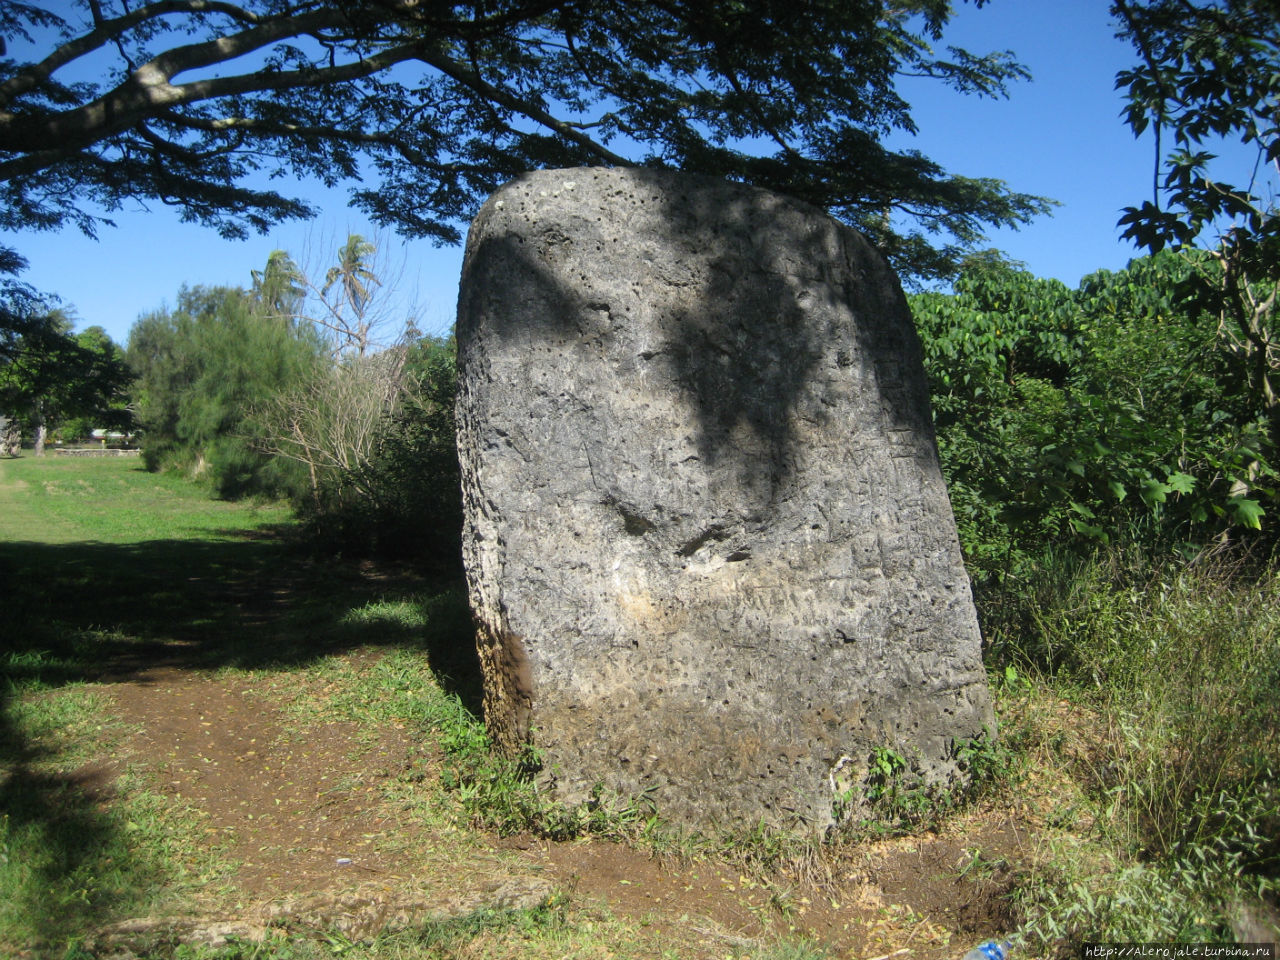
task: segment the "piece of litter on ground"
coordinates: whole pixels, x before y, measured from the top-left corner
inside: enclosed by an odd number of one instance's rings
[[[352,862],[351,858],[344,857],[336,858],[336,864],[340,866],[350,865]]]

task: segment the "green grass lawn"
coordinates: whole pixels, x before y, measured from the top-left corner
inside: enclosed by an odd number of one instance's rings
[[[0,541],[52,543],[90,542],[124,544],[158,540],[220,541],[242,539],[246,532],[286,521],[291,514],[285,504],[247,504],[210,500],[200,488],[175,475],[146,473],[138,458],[24,458],[0,461]]]
[[[174,630],[207,618],[207,588],[188,593],[183,584],[223,572],[244,575],[263,568],[267,551],[244,538],[264,524],[281,522],[288,514],[278,506],[257,510],[209,501],[196,489],[175,479],[145,474],[135,459],[47,459],[0,460],[0,580],[5,586],[0,632],[0,928],[0,943],[12,946],[74,934],[108,916],[147,904],[175,875],[167,847],[182,837],[180,811],[166,809],[143,784],[123,784],[117,804],[102,804],[86,786],[83,765],[110,757],[124,734],[91,680],[110,660],[145,642],[168,639]]]
[[[129,751],[130,730],[113,714],[107,679],[128,679],[158,662],[252,691],[285,717],[285,736],[304,743],[335,723],[349,725],[372,742],[381,728],[410,731],[422,754],[444,759],[449,775],[412,768],[388,780],[382,802],[389,816],[416,822],[418,835],[390,834],[383,842],[418,849],[438,883],[467,885],[474,866],[491,870],[502,858],[484,824],[518,829],[543,808],[529,785],[514,778],[515,767],[490,756],[478,712],[479,687],[469,614],[460,584],[432,584],[412,574],[308,557],[291,539],[288,512],[280,506],[212,502],[197,485],[140,471],[135,460],[0,460],[0,579],[5,585],[0,631],[0,956],[89,960],[85,939],[108,923],[132,917],[182,914],[198,903],[233,912],[240,901],[235,866],[201,829],[203,810],[165,791]],[[233,945],[210,951],[161,944],[143,953],[150,960],[347,957],[374,960],[464,955],[541,960],[571,956],[701,956],[595,904],[569,906],[561,899],[553,910],[487,914],[355,944],[304,929],[263,945]],[[721,950],[740,958],[807,960],[820,955],[801,946]]]
[[[12,586],[0,628],[9,654],[27,650],[28,664],[46,660],[91,675],[96,664],[131,649],[176,642],[199,645],[191,654],[208,666],[249,667],[313,660],[331,647],[374,638],[387,645],[407,640],[412,630],[382,624],[374,629],[350,616],[377,596],[353,566],[310,559],[290,539],[290,512],[285,505],[210,500],[203,489],[175,476],[146,473],[133,458],[49,458],[0,461],[0,578]],[[422,586],[387,578],[383,591],[392,600],[402,599]]]

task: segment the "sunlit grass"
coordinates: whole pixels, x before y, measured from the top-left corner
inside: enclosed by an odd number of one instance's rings
[[[388,822],[410,823],[432,841],[419,862],[442,877],[491,852],[493,834],[614,839],[675,859],[719,858],[763,878],[828,875],[841,858],[858,858],[857,840],[791,842],[772,832],[706,838],[675,831],[641,805],[613,797],[573,810],[549,801],[526,774],[536,755],[515,763],[493,755],[481,720],[466,599],[457,584],[429,592],[419,580],[365,579],[351,565],[317,562],[258,532],[283,517],[278,508],[216,503],[180,480],[143,473],[128,461],[0,462],[0,571],[6,578],[0,685],[0,948],[70,943],[110,919],[172,909],[200,895],[232,904],[234,867],[208,838],[200,811],[159,794],[140,772],[109,779],[109,790],[79,778],[89,767],[113,763],[128,732],[112,716],[112,703],[94,679],[102,664],[156,646],[184,644],[191,668],[244,685],[286,716],[282,736],[303,739],[331,724],[354,730],[357,753],[386,735],[421,745],[405,755],[406,768],[375,779]],[[1169,567],[1129,579],[1104,566],[1049,570],[1033,596],[1038,633],[998,638],[1008,661],[993,674],[1001,715],[998,773],[981,801],[1002,809],[1043,811],[1012,890],[1025,941],[1046,948],[1082,938],[1225,940],[1232,901],[1275,897],[1276,769],[1280,762],[1274,695],[1280,680],[1280,581]],[[208,951],[220,960],[341,956],[368,960],[417,957],[732,957],[741,960],[816,960],[824,952],[801,939],[716,938],[714,930],[615,916],[601,905],[562,895],[543,910],[482,914],[350,945],[312,930],[284,933],[272,943]],[[945,809],[929,822],[936,830],[972,814]],[[988,862],[976,847],[962,869],[984,870]]]
[[[289,519],[289,508],[282,504],[245,504],[211,500],[205,490],[173,474],[148,474],[136,458],[61,458],[49,456],[0,461],[0,500],[21,493],[25,509],[0,510],[0,540],[58,543],[85,541],[128,543],[169,539],[219,539]]]
[[[409,818],[434,837],[422,865],[445,876],[494,853],[474,823],[509,823],[514,830],[546,812],[516,767],[493,759],[475,709],[474,671],[465,598],[455,585],[437,594],[412,593],[384,580],[365,581],[348,567],[311,561],[275,541],[246,536],[281,512],[206,500],[202,491],[169,478],[142,473],[130,461],[50,461],[8,461],[0,478],[5,503],[0,560],[18,588],[6,596],[8,643],[0,660],[3,809],[0,880],[0,953],[29,947],[58,952],[111,920],[174,909],[197,898],[234,902],[224,887],[234,870],[208,835],[201,812],[157,791],[118,754],[125,731],[111,716],[112,703],[92,678],[101,667],[139,649],[180,643],[192,666],[258,690],[268,709],[287,708],[286,738],[335,722],[356,728],[370,742],[384,732],[422,742],[415,766],[387,780],[381,800],[398,821]],[[555,911],[496,914],[389,935],[372,944],[341,944],[344,955],[374,958],[443,955],[456,949],[476,956],[604,956],[632,942],[640,956],[687,955],[679,946],[655,947],[637,926],[563,904]],[[337,940],[307,930],[264,945],[229,947],[210,956],[307,958],[331,955]],[[448,784],[439,775],[446,759],[455,773]],[[92,783],[80,776],[92,764],[98,769]]]

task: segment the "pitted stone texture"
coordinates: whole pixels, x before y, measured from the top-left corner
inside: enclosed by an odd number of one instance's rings
[[[459,307],[459,441],[466,519],[464,551],[485,679],[485,718],[496,741],[510,753],[529,742],[541,752],[544,779],[567,801],[584,799],[597,783],[627,795],[647,792],[667,816],[701,825],[755,822],[829,824],[834,800],[876,746],[892,746],[935,779],[951,774],[954,739],[979,735],[992,719],[975,614],[936,454],[918,342],[897,280],[861,236],[808,206],[742,185],[648,170],[581,169],[530,173],[505,186],[481,209],[468,238]]]

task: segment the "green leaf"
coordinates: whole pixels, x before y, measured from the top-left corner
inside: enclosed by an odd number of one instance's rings
[[[1185,473],[1179,472],[1174,472],[1169,475],[1168,480],[1168,484],[1170,491],[1180,494],[1190,494],[1194,488],[1196,481],[1195,477]]]
[[[1118,481],[1113,479],[1107,482],[1107,486],[1117,501],[1123,501],[1127,495],[1125,487]]]
[[[1261,518],[1265,515],[1265,511],[1256,500],[1239,497],[1233,497],[1228,500],[1228,506],[1235,515],[1235,520],[1244,526],[1257,530],[1261,530]]]
[[[1165,502],[1172,487],[1168,484],[1150,478],[1143,481],[1139,493],[1143,501],[1150,506]]]
[[[1082,520],[1075,518],[1071,518],[1070,523],[1077,533],[1090,538],[1095,539],[1103,543],[1109,543],[1109,536],[1101,526],[1086,523]]]

